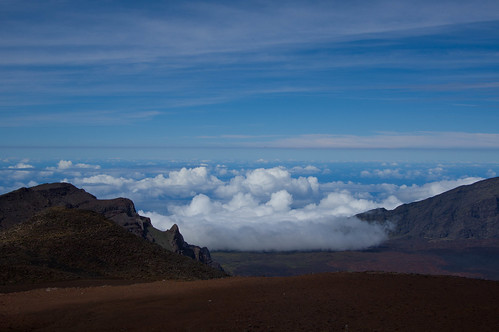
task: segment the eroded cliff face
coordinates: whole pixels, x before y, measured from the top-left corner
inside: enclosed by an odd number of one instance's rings
[[[208,247],[201,247],[187,243],[180,232],[178,227],[175,223],[169,230],[161,231],[151,226],[147,230],[148,234],[153,238],[153,242],[157,243],[171,251],[179,253],[185,256],[191,257],[192,259],[200,261],[215,268],[222,270],[220,265],[212,260]]]
[[[368,222],[379,222],[392,221],[395,225],[390,237],[397,239],[450,240],[459,240],[472,239],[483,240],[499,238],[499,178],[497,177],[477,182],[470,185],[462,186],[433,197],[417,202],[402,205],[393,210],[377,209],[358,214],[357,217]]]
[[[153,227],[149,218],[141,216],[136,212],[133,202],[126,198],[120,198],[105,200],[100,200],[85,191],[67,183],[50,183],[28,188],[23,188],[0,196],[0,231],[7,229],[19,223],[26,221],[38,213],[50,207],[63,207],[93,211],[103,215],[126,229],[130,232],[151,242],[156,243],[170,251],[175,252],[220,269],[220,265],[212,261],[208,248],[191,245],[184,241],[177,225],[166,231],[161,231]]]

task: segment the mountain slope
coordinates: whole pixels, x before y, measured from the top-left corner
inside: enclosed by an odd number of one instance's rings
[[[0,284],[29,283],[77,279],[90,279],[94,278],[109,279],[152,280],[156,279],[205,279],[224,276],[224,273],[194,260],[168,251],[161,247],[137,237],[96,212],[55,207],[45,210],[28,221],[14,226],[0,233]]]
[[[93,211],[103,215],[126,229],[130,232],[151,242],[157,243],[169,251],[176,252],[200,261],[216,268],[221,268],[218,264],[212,261],[209,250],[185,242],[176,226],[164,232],[153,227],[149,218],[141,216],[136,212],[133,202],[126,198],[120,198],[105,200],[100,200],[85,191],[67,183],[50,183],[28,188],[22,188],[0,196],[0,231],[4,230],[29,219],[38,213],[49,207],[58,207],[74,208]]]
[[[471,239],[482,240],[499,238],[499,176],[469,185],[461,186],[436,196],[417,202],[402,205],[393,210],[377,209],[356,215],[360,219],[371,222],[381,222],[390,221],[396,224],[391,234],[392,239],[450,240],[458,240]]]

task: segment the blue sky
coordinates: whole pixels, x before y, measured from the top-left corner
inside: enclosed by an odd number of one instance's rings
[[[375,207],[391,208],[499,174],[499,2],[495,0],[459,1],[181,1],[42,1],[0,0],[0,194],[25,186],[62,181],[70,182],[101,198],[130,197],[142,215],[150,217],[157,228],[166,229],[177,223],[188,242],[216,249],[279,250],[314,249],[359,249],[385,241],[387,227],[368,226],[350,216]]]
[[[19,157],[99,158],[103,155],[126,156],[126,151],[93,149],[99,147],[134,147],[137,157],[159,156],[142,148],[163,148],[163,152],[178,158],[239,157],[297,156],[302,159],[339,158],[360,160],[381,158],[431,160],[440,158],[465,162],[477,159],[497,163],[499,147],[499,1],[292,1],[287,3],[262,1],[147,1],[2,1],[0,7],[0,141],[2,158]],[[202,154],[208,147],[218,151]],[[56,153],[46,150],[61,147]]]

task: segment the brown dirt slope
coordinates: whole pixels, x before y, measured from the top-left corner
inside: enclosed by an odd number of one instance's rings
[[[159,246],[136,236],[99,214],[91,211],[58,207],[47,209],[30,220],[10,228],[0,233],[0,285],[33,283],[62,280],[100,278],[144,280],[171,279],[202,279],[225,276],[223,272],[218,271],[192,259],[170,252]]]
[[[167,281],[127,286],[79,288],[47,288],[18,293],[0,294],[0,331],[28,330],[51,331],[252,331],[498,331],[499,324],[499,282],[453,277],[371,273],[332,273],[283,278],[228,278],[202,281],[180,282]]]

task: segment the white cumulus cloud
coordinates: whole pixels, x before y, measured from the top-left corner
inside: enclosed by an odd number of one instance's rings
[[[238,193],[227,203],[211,200],[208,196],[201,194],[194,197],[190,203],[184,206],[172,207],[172,215],[162,215],[157,213],[140,211],[140,213],[150,218],[155,226],[161,229],[170,228],[173,223],[178,224],[185,239],[189,242],[215,249],[248,250],[332,250],[363,249],[380,243],[387,239],[387,225],[375,225],[366,223],[354,218],[345,217],[346,213],[341,210],[330,209],[325,202],[314,208],[310,206],[295,209],[291,209],[292,197],[285,189],[272,194],[268,201],[260,203],[250,194]],[[356,207],[354,202],[349,210],[359,212],[362,205]]]
[[[396,195],[401,201],[406,202],[410,202],[422,200],[432,196],[434,196],[462,185],[468,185],[474,183],[478,181],[483,180],[483,178],[473,177],[466,177],[461,179],[453,180],[446,180],[431,182],[420,186],[416,185],[407,186],[405,185],[400,186]]]
[[[293,175],[292,170],[282,167],[260,168],[247,170],[229,171],[223,164],[212,168],[206,166],[183,168],[150,176],[117,176],[104,173],[70,179],[71,182],[82,187],[91,193],[108,198],[120,196],[128,197],[137,202],[159,201],[165,208],[159,212],[154,209],[139,212],[151,218],[154,225],[163,230],[170,228],[174,223],[178,224],[187,242],[215,249],[248,250],[334,250],[361,249],[379,244],[387,238],[387,225],[375,225],[360,221],[351,216],[371,209],[381,207],[392,209],[401,204],[430,197],[458,186],[475,182],[481,178],[471,177],[453,180],[442,180],[419,185],[398,185],[389,183],[371,184],[339,181],[320,183],[318,177]],[[223,176],[223,180],[215,175]]]
[[[305,174],[309,174],[320,173],[321,171],[320,169],[315,166],[311,165],[308,165],[304,167],[300,166],[296,166],[294,167],[290,170],[292,173]]]
[[[235,176],[226,184],[217,188],[216,194],[222,197],[231,197],[239,192],[250,193],[257,197],[270,197],[271,194],[280,190],[285,190],[294,195],[301,196],[318,194],[319,185],[317,177],[306,177],[292,178],[291,173],[283,167],[266,168],[260,168],[248,171],[243,175]]]
[[[61,170],[71,168],[73,165],[72,161],[60,160],[58,163],[58,164],[57,168]]]
[[[12,169],[31,169],[35,167],[32,165],[21,162],[19,163],[14,166],[10,166],[7,168]]]
[[[101,165],[94,165],[82,163],[78,163],[74,164],[71,160],[61,160],[57,163],[57,167],[47,167],[47,170],[52,171],[56,171],[63,172],[71,170],[82,169],[92,169],[97,170],[101,169]],[[76,172],[71,173],[76,175],[80,173]]]

